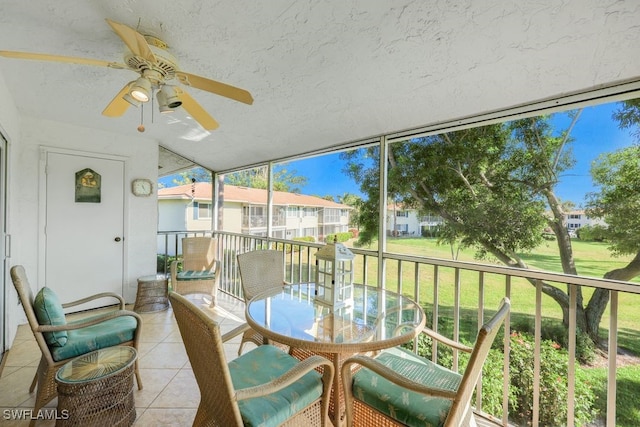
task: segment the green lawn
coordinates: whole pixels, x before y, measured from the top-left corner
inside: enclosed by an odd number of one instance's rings
[[[601,278],[607,271],[624,266],[630,261],[631,257],[612,258],[606,244],[595,242],[585,242],[574,240],[573,245],[576,267],[580,275]],[[621,294],[619,300],[619,313],[618,320],[620,345],[640,356],[640,295]],[[452,251],[449,246],[437,244],[435,239],[413,238],[388,239],[387,250],[391,252],[452,259]],[[514,278],[511,283],[511,297],[514,314],[534,316],[535,311],[535,289],[526,280]],[[562,272],[554,242],[544,242],[534,253],[521,255],[531,268],[555,272]],[[462,271],[461,284],[471,284],[462,290],[461,303],[463,308],[477,308],[477,289],[478,274]],[[488,307],[495,306],[504,294],[505,285],[503,277],[485,274],[485,297]],[[440,268],[438,273],[440,285],[439,297],[442,304],[453,306],[453,285],[455,278],[453,269]],[[420,301],[433,301],[433,271],[421,271],[419,275],[420,279]],[[543,295],[543,317],[561,319],[561,310],[553,300]],[[387,286],[391,288],[398,285],[398,264],[390,261],[387,266]],[[414,272],[412,268],[404,267],[402,273],[403,282],[412,288],[403,289],[409,293],[413,293]],[[459,261],[476,261],[473,250],[465,250],[457,253]],[[602,320],[601,333],[605,338],[608,331],[609,313],[607,309]],[[594,289],[583,287],[584,298],[587,302]],[[377,266],[373,266],[368,273],[370,277],[375,277]],[[635,282],[640,283],[640,278],[635,278]]]

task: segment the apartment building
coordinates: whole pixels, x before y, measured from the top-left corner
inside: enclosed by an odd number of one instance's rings
[[[291,239],[304,236],[310,236],[319,241],[329,234],[348,231],[351,207],[315,196],[279,191],[274,191],[272,205],[272,237]],[[214,215],[212,203],[213,184],[204,182],[158,189],[158,231],[184,231],[211,230]],[[224,185],[221,191],[223,201],[222,211],[217,214],[221,217],[223,231],[262,236],[267,236],[268,206],[267,190],[229,185]]]

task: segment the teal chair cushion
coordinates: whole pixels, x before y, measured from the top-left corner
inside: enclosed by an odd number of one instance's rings
[[[43,287],[36,295],[34,299],[33,308],[40,325],[66,325],[66,320],[63,308],[56,293],[48,287]],[[62,347],[67,343],[68,337],[67,331],[58,331],[56,332],[47,332],[43,333],[45,340],[49,346]]]
[[[79,329],[68,331],[68,341],[64,347],[51,347],[52,358],[56,361],[64,360],[93,351],[98,349],[110,347],[133,340],[137,325],[136,317],[128,316],[122,316],[105,321],[95,325],[89,326]]]
[[[215,272],[207,271],[184,271],[176,274],[176,280],[188,281],[191,280],[213,280],[215,277]]]
[[[374,408],[380,412],[408,426],[433,427],[443,425],[451,406],[451,401],[440,398],[431,397],[409,391],[388,381],[366,368],[362,368],[354,375],[353,390],[355,398]],[[382,352],[375,359],[396,372],[417,382],[447,390],[456,391],[461,381],[462,376],[425,359],[420,357],[405,349],[396,347]]]
[[[311,371],[293,384],[275,393],[265,397],[242,400],[238,402],[244,425],[256,427],[278,426],[319,398],[323,390],[321,375],[316,371]],[[269,345],[262,345],[228,363],[230,374],[234,388],[239,389],[260,385],[268,382],[281,375],[300,362],[299,361],[276,347]]]

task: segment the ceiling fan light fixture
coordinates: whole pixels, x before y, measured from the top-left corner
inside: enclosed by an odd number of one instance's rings
[[[135,107],[139,107],[141,104],[141,102],[134,98],[128,93],[125,93],[122,98],[130,104]]]
[[[178,96],[174,87],[169,85],[164,85],[158,93],[158,97],[162,96],[166,99],[166,104],[169,108],[174,109],[180,107],[182,104],[182,102]]]
[[[164,114],[169,113],[173,113],[174,110],[170,108],[167,104],[160,101],[160,94],[158,94],[158,104],[160,113]]]
[[[157,98],[160,113],[172,113],[173,109],[169,106],[167,99],[166,93],[162,90],[158,90],[156,94],[156,100]]]
[[[139,77],[131,87],[129,94],[131,97],[140,102],[148,102],[150,98],[151,88],[151,83],[148,79],[144,77]]]

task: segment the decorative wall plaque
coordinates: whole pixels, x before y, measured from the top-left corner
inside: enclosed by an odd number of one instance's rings
[[[75,202],[86,203],[101,203],[101,175],[89,168],[87,168],[75,173]]]

